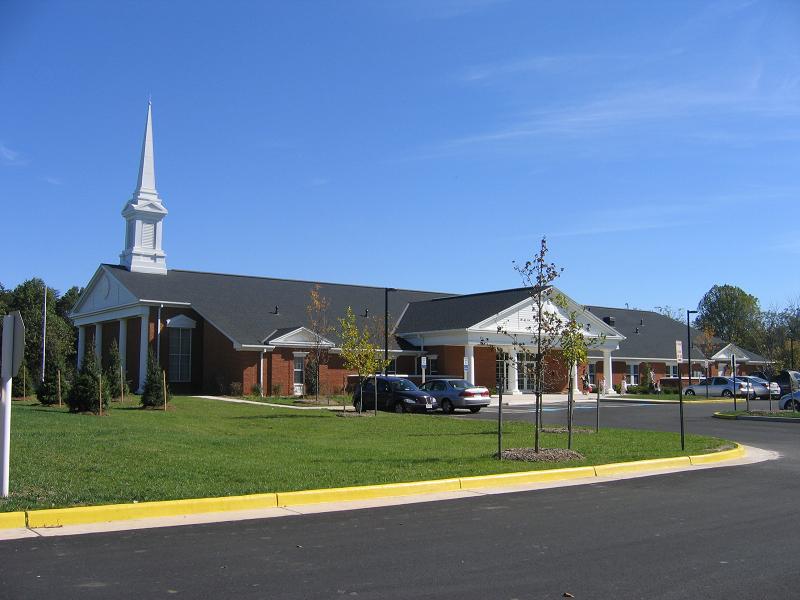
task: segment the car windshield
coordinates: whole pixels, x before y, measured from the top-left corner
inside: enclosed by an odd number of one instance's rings
[[[409,391],[418,390],[417,386],[408,380],[397,380],[391,382],[391,385],[394,390],[405,391]]]
[[[475,387],[467,381],[465,380],[451,380],[450,382],[453,387],[457,389],[465,389],[473,387]]]

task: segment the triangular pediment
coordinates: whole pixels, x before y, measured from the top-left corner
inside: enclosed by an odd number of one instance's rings
[[[299,327],[295,329],[272,338],[268,337],[265,341],[274,346],[305,347],[316,347],[317,345],[327,347],[333,347],[334,343],[323,336],[319,336],[312,331],[305,327]]]
[[[734,355],[737,361],[741,362],[745,362],[751,359],[751,357],[748,352],[732,343],[729,343],[711,357],[711,360],[719,362],[729,362]]]
[[[542,309],[543,313],[554,315],[560,320],[565,323],[569,320],[570,314],[574,313],[586,338],[596,338],[602,336],[608,339],[623,340],[624,336],[580,305],[553,288],[553,292],[548,294],[544,300]],[[537,309],[535,299],[530,297],[470,327],[470,331],[498,332],[498,328],[511,335],[531,335],[535,333],[537,325]],[[558,295],[564,302],[555,303],[554,299]]]
[[[102,266],[96,272],[92,279],[85,289],[72,311],[71,315],[75,317],[88,313],[111,309],[117,307],[130,305],[137,302],[138,298],[125,287]]]

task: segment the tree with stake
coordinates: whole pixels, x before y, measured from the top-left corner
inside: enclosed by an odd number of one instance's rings
[[[148,354],[146,377],[143,392],[140,399],[141,405],[146,408],[163,408],[170,395],[168,387],[166,387],[164,374],[151,349]]]
[[[105,376],[109,383],[111,398],[122,399],[129,391],[127,381],[125,381],[124,372],[122,368],[120,354],[117,339],[113,339],[109,351],[108,366],[105,372]]]
[[[554,311],[546,310],[552,293],[551,283],[558,278],[563,270],[547,260],[548,249],[545,236],[541,240],[539,250],[533,258],[521,264],[514,263],[514,268],[520,276],[533,301],[533,324],[526,328],[532,336],[531,345],[535,351],[534,388],[536,396],[536,409],[534,443],[534,450],[538,453],[540,449],[540,433],[542,425],[542,398],[545,380],[545,358],[550,350],[555,347],[563,328],[563,323],[559,314]],[[509,335],[504,328],[499,327],[497,331],[510,336],[513,347],[524,354],[530,351],[528,342],[515,335]]]
[[[362,396],[364,379],[369,375],[376,375],[385,365],[384,360],[379,356],[380,348],[372,341],[373,336],[368,323],[363,328],[359,328],[354,314],[351,307],[348,307],[344,318],[340,318],[340,334],[342,341],[341,356],[346,368],[355,371],[358,376],[359,401],[358,408],[360,413],[363,409],[363,400]],[[375,408],[377,413],[377,401]]]
[[[567,422],[568,430],[568,449],[572,449],[573,427],[574,397],[573,391],[577,382],[574,381],[574,367],[587,361],[588,348],[582,327],[577,318],[576,314],[573,310],[561,332],[560,341],[561,351],[564,362],[567,366],[569,374]],[[567,305],[563,297],[558,299],[561,306]]]
[[[49,359],[45,367],[45,375],[44,379],[37,389],[37,398],[42,405],[49,405],[60,404],[61,394],[66,387],[60,374],[65,371],[63,357],[56,352],[49,351]]]
[[[93,412],[101,415],[102,410],[101,403],[107,408],[109,396],[108,383],[102,374],[97,362],[92,344],[88,344],[82,366],[71,387],[67,399],[67,403],[71,412]]]
[[[326,364],[330,345],[327,338],[334,330],[329,321],[328,312],[330,303],[328,299],[320,293],[320,285],[316,284],[311,290],[309,303],[306,309],[308,329],[312,332],[313,337],[309,363],[307,371],[313,375],[313,388],[316,401],[319,401],[320,377],[320,365]]]

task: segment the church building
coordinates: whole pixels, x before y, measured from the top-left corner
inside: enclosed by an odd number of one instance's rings
[[[527,287],[465,295],[447,293],[200,272],[167,268],[164,222],[168,212],[156,188],[153,144],[152,105],[148,108],[136,189],[121,211],[125,222],[125,241],[118,265],[100,264],[70,315],[78,330],[78,365],[90,346],[101,361],[107,359],[112,341],[117,341],[124,370],[133,390],[142,390],[149,351],[159,360],[173,393],[246,394],[258,390],[265,395],[306,394],[308,358],[311,350],[323,344],[328,358],[320,367],[319,387],[322,393],[337,393],[347,388],[350,372],[340,357],[341,339],[334,329],[321,340],[310,327],[307,309],[313,289],[328,301],[327,320],[334,327],[350,307],[359,320],[389,314],[386,352],[392,361],[388,371],[416,378],[443,375],[463,377],[476,384],[494,388],[497,381],[505,381],[506,393],[517,394],[532,390],[532,363],[511,342],[512,337],[531,343],[535,304]],[[565,319],[574,312],[591,347],[589,363],[576,368],[574,375],[588,374],[593,383],[605,382],[638,384],[646,363],[661,382],[677,382],[678,372],[688,376],[688,366],[675,360],[675,340],[685,340],[686,326],[652,311],[584,306],[565,296],[566,305],[548,300],[545,309]],[[737,354],[740,374],[766,363],[765,358],[715,339],[713,349],[693,347],[692,378],[723,371],[731,354]],[[548,391],[566,390],[569,374],[558,366],[557,347],[547,359],[552,376]]]

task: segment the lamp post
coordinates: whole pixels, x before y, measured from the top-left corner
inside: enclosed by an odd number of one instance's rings
[[[388,357],[388,295],[390,291],[396,291],[396,288],[390,288],[386,287],[384,290],[384,309],[385,307],[384,316],[384,358],[383,375],[387,375]]]

